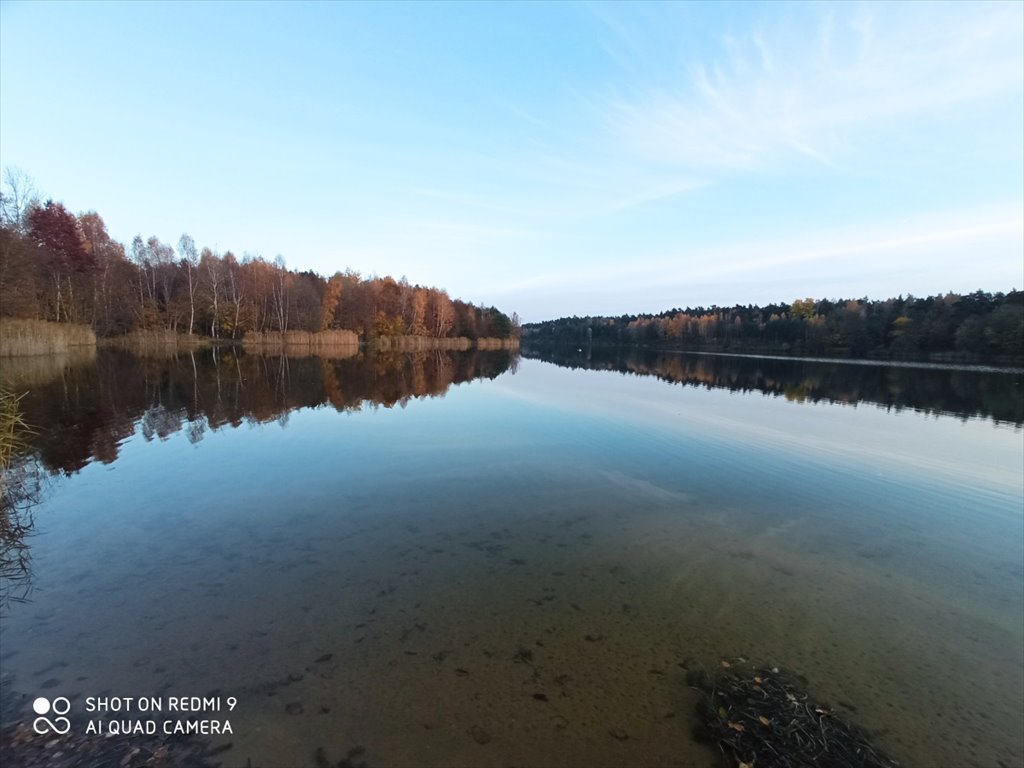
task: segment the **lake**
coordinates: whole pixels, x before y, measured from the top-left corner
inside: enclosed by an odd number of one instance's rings
[[[209,739],[223,765],[307,765],[344,760],[375,766],[713,765],[716,753],[690,736],[696,692],[687,687],[682,663],[741,656],[805,676],[811,694],[869,732],[878,746],[904,765],[1019,766],[1024,760],[1024,377],[1018,372],[595,349],[564,352],[426,352],[332,359],[267,357],[222,349],[142,359],[108,349],[87,360],[4,360],[4,376],[21,390],[33,459],[20,470],[31,529],[22,543],[31,559],[4,584],[2,659],[4,723],[29,722],[35,696],[68,697],[75,730],[101,715],[86,712],[87,697],[234,696],[230,734]]]

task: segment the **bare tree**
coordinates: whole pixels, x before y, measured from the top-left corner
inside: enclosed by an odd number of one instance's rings
[[[278,320],[278,330],[285,332],[288,327],[288,306],[287,283],[288,273],[284,258],[279,254],[274,261],[275,277],[272,292],[275,312]]]
[[[241,317],[241,309],[244,297],[241,278],[239,273],[240,265],[232,252],[228,251],[225,255],[223,261],[226,275],[228,294],[234,309],[233,319],[231,323],[231,337],[236,339]]]
[[[195,290],[197,279],[194,279],[194,272],[198,269],[199,259],[194,240],[187,234],[183,234],[179,240],[179,253],[181,257],[181,264],[186,271],[188,287],[190,312],[188,330],[188,335],[193,333],[195,313]]]
[[[4,180],[3,189],[0,189],[0,225],[11,230],[23,235],[28,231],[27,213],[32,206],[38,204],[38,194],[33,181],[28,175],[19,169],[11,167],[6,167],[4,173]]]
[[[176,330],[177,319],[171,311],[171,302],[172,290],[175,276],[174,251],[170,245],[162,243],[156,236],[151,236],[147,241],[148,259],[151,266],[152,282],[152,295],[157,301],[157,308],[165,315],[168,325]]]
[[[206,273],[207,283],[212,313],[211,336],[218,338],[219,306],[219,299],[222,291],[223,275],[223,265],[221,259],[208,248],[204,248],[201,255],[201,263]]]

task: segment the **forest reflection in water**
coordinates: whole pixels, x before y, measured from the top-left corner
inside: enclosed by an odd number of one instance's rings
[[[73,473],[94,459],[108,464],[117,459],[119,444],[139,427],[145,439],[163,438],[184,428],[193,442],[202,440],[206,430],[279,420],[295,409],[329,405],[342,412],[372,407],[404,407],[411,398],[443,396],[450,386],[480,378],[493,379],[517,366],[518,355],[508,351],[347,352],[344,358],[267,356],[230,349],[187,351],[143,358],[112,348],[77,358],[14,359],[4,362],[4,379],[21,395],[20,406],[31,431],[25,433],[21,451],[37,455],[46,470]],[[856,365],[797,359],[751,358],[679,353],[627,347],[596,347],[592,349],[524,349],[524,356],[567,367],[655,377],[667,383],[777,396],[796,402],[869,403],[896,410],[908,409],[963,418],[982,417],[1017,426],[1024,424],[1024,374],[986,369],[914,368],[883,365]]]
[[[883,361],[829,361],[817,359],[718,355],[669,351],[623,346],[619,347],[597,346],[584,349],[573,347],[523,347],[523,357],[543,360],[566,368],[607,371],[654,377],[669,383],[779,396],[795,402],[869,403],[898,411],[906,409],[965,418],[982,417],[1019,426],[1024,424],[1024,374],[1018,369],[1003,370],[979,367],[889,364]]]
[[[2,383],[13,392],[19,412],[16,444],[10,462],[0,469],[0,615],[13,602],[29,599],[32,588],[31,536],[34,531],[34,509],[44,498],[47,474],[73,475],[94,460],[109,465],[117,460],[123,442],[139,431],[144,440],[163,439],[183,430],[192,444],[202,441],[208,430],[285,420],[292,410],[330,405],[341,413],[371,407],[404,407],[413,398],[442,397],[451,386],[482,377],[493,379],[516,366],[516,357],[509,351],[447,351],[360,353],[357,348],[344,348],[333,356],[292,356],[252,354],[237,348],[152,352],[140,356],[119,349],[86,348],[67,354],[6,359]]]
[[[118,457],[120,444],[139,428],[145,439],[163,438],[184,429],[192,442],[201,441],[207,430],[280,420],[296,409],[329,405],[339,411],[356,411],[369,407],[404,407],[412,398],[441,397],[453,386],[479,378],[493,379],[516,366],[516,356],[510,351],[459,351],[433,350],[417,352],[362,353],[350,348],[343,357],[294,357],[248,354],[235,348],[186,351],[157,356],[140,356],[108,348],[82,359],[49,358],[51,366],[46,370],[38,357],[5,361],[5,376],[14,390],[23,392],[20,404],[25,422],[33,428],[23,436],[22,452],[36,455],[46,469],[71,474],[94,460],[112,464]]]
[[[223,348],[153,359],[102,349],[96,358],[4,367],[36,432],[26,444],[47,476],[30,541],[36,587],[28,603],[9,606],[1,658],[10,707],[0,694],[0,723],[24,724],[39,688],[69,696],[81,717],[83,696],[226,692],[240,699],[232,736],[217,743],[223,765],[311,765],[318,754],[335,761],[361,745],[370,765],[707,765],[713,755],[689,739],[688,716],[695,702],[680,663],[740,654],[800,671],[822,701],[843,701],[886,750],[909,766],[914,755],[947,753],[955,764],[1021,763],[1021,530],[1020,427],[973,417],[1008,411],[965,399],[959,419],[911,411],[943,408],[914,396],[897,400],[893,410],[826,406],[869,391],[822,364],[675,355],[664,363],[621,355],[632,375],[576,370],[498,353],[359,354],[336,359],[266,357]],[[808,378],[783,374],[817,372],[813,397],[774,397]],[[978,386],[965,371],[966,391],[1013,391],[1016,373]]]

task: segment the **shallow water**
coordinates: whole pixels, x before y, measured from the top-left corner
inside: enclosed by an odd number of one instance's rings
[[[711,765],[715,754],[690,739],[693,697],[680,662],[740,655],[801,673],[817,698],[833,703],[903,765],[1020,765],[1024,759],[1024,452],[1020,373],[867,368],[852,375],[839,364],[683,356],[558,359],[567,368],[540,360],[446,352],[333,361],[225,355],[142,360],[111,354],[57,371],[47,384],[36,370],[25,406],[42,466],[51,471],[34,509],[29,601],[4,607],[2,661],[8,722],[30,719],[33,696],[68,696],[80,726],[86,696],[237,696],[224,765],[313,765],[318,746],[334,762],[361,745],[360,760],[376,765]]]

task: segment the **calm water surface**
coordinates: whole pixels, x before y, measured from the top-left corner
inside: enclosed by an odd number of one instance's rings
[[[29,439],[45,475],[36,495],[29,581],[7,583],[6,595],[28,588],[27,602],[7,600],[1,633],[6,722],[27,720],[35,695],[68,695],[81,719],[85,696],[230,695],[238,697],[224,765],[313,765],[317,747],[335,762],[359,744],[368,765],[711,765],[716,755],[690,739],[694,699],[680,662],[740,655],[805,675],[813,695],[835,705],[904,765],[1018,766],[1024,762],[1024,406],[1021,374],[900,368],[612,351],[520,359],[505,353],[427,353],[333,360],[200,354],[148,360],[103,351],[95,361],[4,363],[4,376],[31,392],[22,402],[38,433]]]

